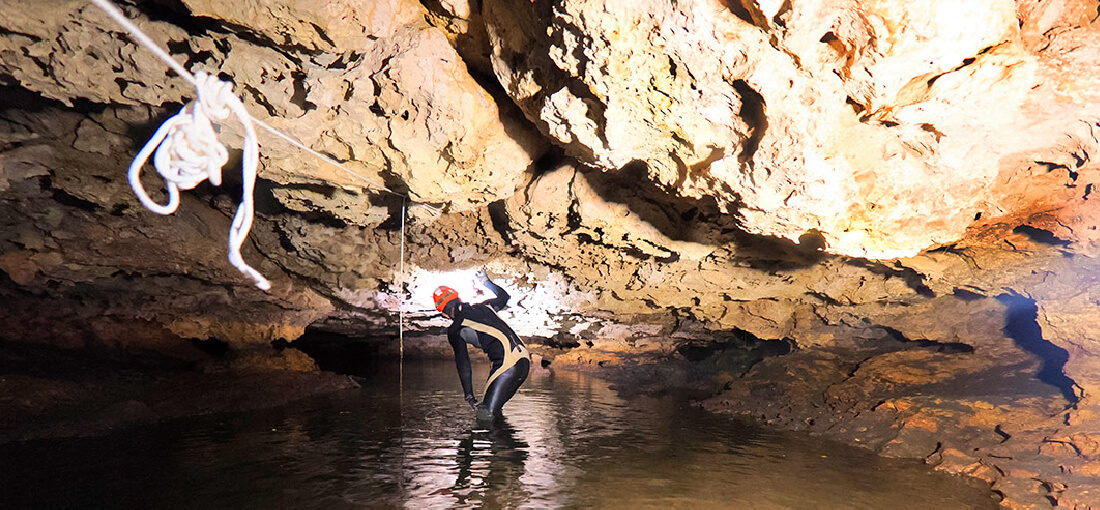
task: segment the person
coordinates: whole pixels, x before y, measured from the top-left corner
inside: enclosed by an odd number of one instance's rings
[[[524,343],[506,323],[495,313],[507,307],[510,296],[481,270],[476,274],[478,282],[496,296],[478,304],[470,304],[462,301],[454,289],[444,286],[437,288],[433,295],[436,307],[443,315],[454,320],[448,329],[448,339],[454,351],[456,364],[465,399],[476,412],[479,419],[489,419],[501,415],[502,406],[512,397],[527,378],[530,367],[530,355]],[[467,344],[483,350],[492,362],[482,403],[478,403],[473,391],[471,379],[471,365]]]

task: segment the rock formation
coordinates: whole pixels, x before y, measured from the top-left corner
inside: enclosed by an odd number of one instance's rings
[[[195,97],[194,89],[88,2],[9,0],[0,5],[0,292],[7,341],[148,351],[184,358],[196,356],[191,340],[216,339],[241,352],[300,337],[307,328],[377,338],[393,350],[399,309],[405,309],[411,346],[429,349],[441,326],[425,296],[446,271],[486,266],[521,295],[511,320],[548,361],[659,379],[662,367],[691,358],[712,409],[754,416],[777,426],[806,429],[991,481],[1010,507],[1100,506],[1100,279],[1100,210],[1095,193],[1100,122],[1100,12],[1085,0],[1011,0],[787,2],[772,0],[611,1],[485,0],[276,1],[130,0],[120,4],[131,19],[186,67],[229,79],[253,116],[345,166],[341,169],[273,137],[262,137],[256,221],[243,256],[274,282],[270,293],[257,290],[226,261],[226,232],[241,192],[230,161],[222,188],[205,184],[186,194],[176,215],[160,217],[141,208],[124,177],[129,161],[162,121]],[[236,149],[242,133],[226,124],[221,138]],[[146,169],[146,188],[159,189],[158,176]]]

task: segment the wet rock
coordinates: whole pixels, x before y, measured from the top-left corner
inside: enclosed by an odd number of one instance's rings
[[[276,406],[308,396],[358,387],[357,383],[345,376],[301,370],[314,363],[296,351],[286,350],[280,355],[287,361],[246,365],[242,363],[230,364],[233,370],[199,373],[190,366],[149,353],[63,350],[35,344],[0,343],[0,442],[34,439],[99,435],[126,428],[204,414],[246,411]]]
[[[801,352],[764,360],[719,395],[702,402],[707,409],[750,416],[788,428],[803,429],[871,448],[886,456],[920,458],[944,471],[987,479],[1014,504],[1029,505],[1031,491],[1023,481],[1040,479],[1047,482],[1073,485],[1066,473],[1051,469],[1051,459],[1034,456],[1036,439],[1061,428],[1057,417],[1067,406],[1056,388],[1034,378],[1035,362],[1019,364],[1013,376],[1002,373],[1003,366],[980,372],[944,368],[976,354],[972,353],[944,354],[914,346],[897,346],[886,353],[871,344],[860,350],[834,349],[830,357],[821,357],[822,349],[812,350],[812,356]]]
[[[552,366],[624,376],[621,387],[656,393],[680,385],[715,410],[752,416],[778,427],[813,431],[892,455],[921,457],[941,469],[995,482],[1009,505],[1097,505],[1097,305],[1100,204],[1096,199],[1100,31],[1091,2],[970,0],[920,8],[898,1],[795,2],[561,2],[546,0],[327,2],[119,2],[129,17],[187,66],[230,78],[252,114],[342,162],[355,176],[264,136],[256,219],[243,256],[275,282],[270,294],[253,289],[226,261],[225,235],[238,200],[239,179],[228,165],[225,185],[186,192],[179,213],[165,218],[141,210],[122,174],[140,145],[195,92],[93,6],[73,0],[50,4],[20,0],[0,4],[0,319],[9,324],[0,337],[78,352],[143,352],[181,363],[207,362],[208,378],[238,377],[330,385],[297,350],[273,351],[271,341],[293,341],[311,328],[362,340],[372,355],[447,356],[441,321],[426,298],[442,273],[488,266],[516,297],[506,318]],[[232,408],[240,395],[211,393],[185,403],[122,392],[109,415],[133,422],[164,415]],[[80,415],[111,407],[77,408],[73,384],[20,373],[5,384],[42,390],[6,403],[48,421],[53,408]],[[194,348],[194,342],[224,342],[224,359]],[[220,131],[230,148],[240,147],[240,128],[226,124]],[[147,170],[144,183],[160,198],[158,179]]]
[[[1046,129],[1063,132],[1081,117],[1063,108],[1056,91],[1042,85],[1043,63],[1019,43],[1013,2],[968,2],[935,9],[910,9],[899,3],[802,4],[777,10],[750,3],[740,12],[718,2],[645,3],[624,7],[598,0],[568,3],[497,0],[484,3],[496,74],[507,91],[538,125],[584,162],[613,172],[636,160],[645,163],[650,178],[683,197],[711,197],[744,217],[748,231],[796,240],[809,231],[822,234],[831,252],[880,258],[900,257],[960,236],[979,210],[996,215],[1004,182],[1015,170],[998,162],[1024,152],[1045,150],[1059,143]],[[951,161],[962,153],[975,157],[963,172]],[[1079,104],[1095,111],[1095,96],[1078,96]],[[990,138],[1009,129],[1021,139]],[[1036,115],[1038,104],[1049,112]]]
[[[289,349],[257,348],[244,351],[235,351],[228,354],[225,359],[206,361],[201,368],[204,373],[260,373],[276,370],[281,370],[299,372],[316,372],[318,368],[317,363],[308,355],[296,349]]]

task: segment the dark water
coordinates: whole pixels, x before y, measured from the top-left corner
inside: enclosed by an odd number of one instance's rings
[[[124,431],[104,437],[0,445],[1,506],[5,508],[305,508],[328,509],[377,507],[450,508],[456,507],[751,508],[832,508],[909,509],[995,508],[989,490],[931,471],[920,463],[877,458],[868,452],[800,435],[775,433],[739,424],[669,400],[623,401],[601,381],[580,374],[533,369],[532,376],[506,408],[506,422],[492,426],[478,425],[462,398],[452,363],[406,363],[400,383],[396,365],[383,368],[366,387],[265,412],[210,417]]]

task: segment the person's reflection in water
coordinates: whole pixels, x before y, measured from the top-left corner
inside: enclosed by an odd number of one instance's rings
[[[458,473],[453,491],[460,504],[493,507],[514,507],[515,502],[528,500],[530,495],[520,480],[525,471],[529,445],[516,435],[516,430],[502,417],[495,417],[490,423],[480,422],[476,428],[466,432],[459,440],[457,457]]]

